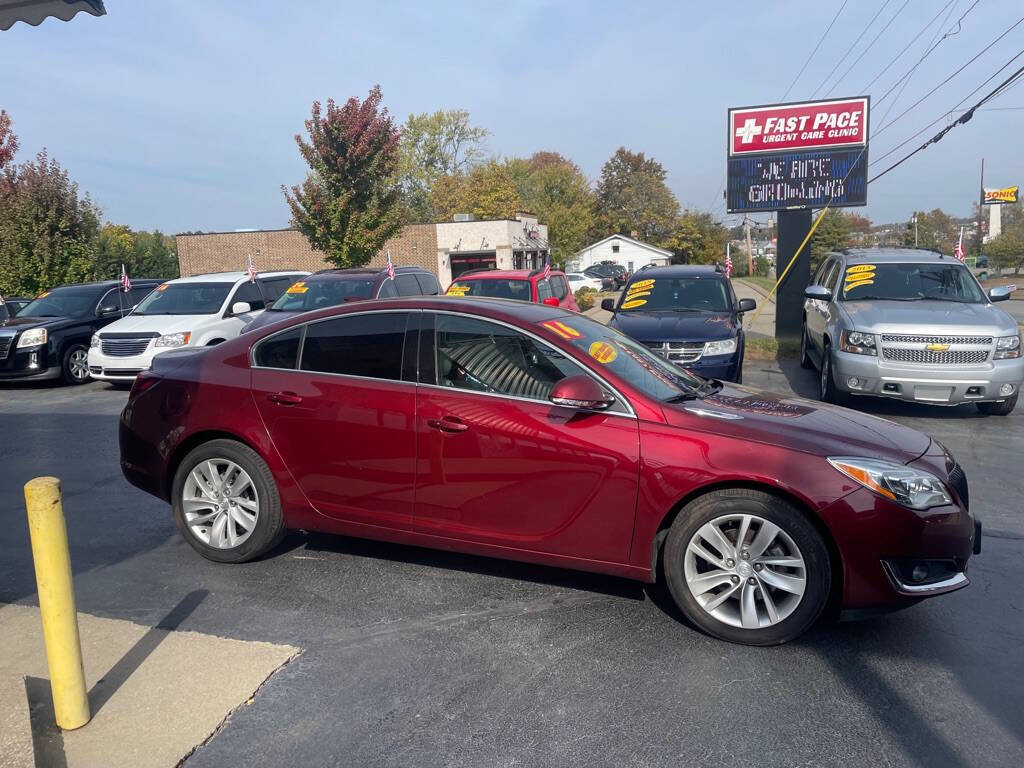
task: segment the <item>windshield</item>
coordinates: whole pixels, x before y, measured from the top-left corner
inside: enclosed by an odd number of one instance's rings
[[[662,401],[695,396],[708,381],[675,366],[650,351],[624,334],[583,316],[573,315],[557,321],[546,321],[540,324],[567,341],[598,363],[598,370],[605,369],[648,396]]]
[[[218,313],[234,283],[226,282],[207,283],[206,282],[165,283],[158,286],[141,302],[132,314],[137,315],[206,315]]]
[[[725,279],[702,277],[680,277],[670,278],[660,277],[636,280],[630,283],[623,297],[619,310],[627,312],[632,311],[688,311],[729,312],[732,308],[732,302]]]
[[[532,290],[528,280],[490,278],[492,279],[475,279],[459,280],[449,285],[446,295],[464,296],[468,295],[484,297],[516,299],[528,302],[532,301]]]
[[[294,283],[268,308],[272,311],[299,312],[340,305],[348,301],[365,300],[373,298],[375,279],[307,278]]]
[[[19,317],[45,317],[49,316],[80,317],[91,314],[94,306],[103,289],[92,286],[77,286],[54,289],[43,293],[17,313]]]
[[[937,300],[964,303],[984,303],[984,296],[966,266],[959,262],[934,263],[902,263],[858,264],[847,267],[843,281],[841,298],[848,301],[871,300],[897,300],[902,301]]]

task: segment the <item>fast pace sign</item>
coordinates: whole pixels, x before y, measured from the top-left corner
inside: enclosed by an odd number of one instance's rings
[[[832,206],[866,206],[869,97],[847,99],[794,103],[730,109],[728,115],[727,208],[730,213],[780,210],[822,206],[831,201]]]

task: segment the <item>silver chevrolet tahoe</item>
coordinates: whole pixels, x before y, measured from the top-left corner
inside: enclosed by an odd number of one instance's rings
[[[819,397],[828,402],[842,402],[848,394],[882,396],[947,406],[973,401],[983,414],[1007,415],[1013,411],[1024,376],[1020,328],[1012,317],[992,304],[1010,297],[1009,288],[993,287],[986,294],[967,266],[950,256],[919,249],[878,248],[829,253],[822,261],[805,292],[803,332],[801,342],[801,366],[820,369]]]

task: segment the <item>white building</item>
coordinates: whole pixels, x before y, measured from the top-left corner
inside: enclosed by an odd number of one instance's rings
[[[436,223],[437,252],[437,272],[442,288],[465,271],[476,269],[533,269],[542,267],[549,254],[547,225],[538,223],[536,215],[529,213],[517,213],[515,219],[477,220],[464,216],[457,216],[456,221]]]
[[[593,265],[606,261],[612,261],[623,266],[630,272],[635,272],[646,265],[663,266],[669,264],[672,256],[671,252],[623,235],[611,235],[585,248],[568,260],[567,271],[582,271]]]

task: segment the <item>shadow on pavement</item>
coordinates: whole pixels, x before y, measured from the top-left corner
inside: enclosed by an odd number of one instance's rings
[[[56,724],[50,684],[49,680],[28,676],[24,680],[32,736],[34,765],[38,768],[66,768],[67,764],[62,731]]]

